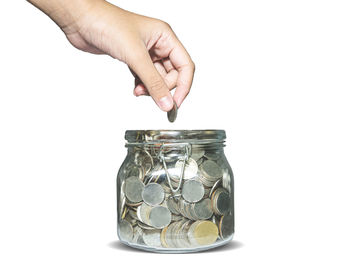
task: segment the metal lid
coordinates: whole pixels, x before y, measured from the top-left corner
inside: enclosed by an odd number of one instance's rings
[[[130,143],[144,143],[146,142],[151,143],[174,142],[187,142],[196,143],[196,142],[200,143],[207,142],[207,143],[214,142],[222,142],[226,139],[226,135],[224,130],[127,130],[125,133],[125,139]]]

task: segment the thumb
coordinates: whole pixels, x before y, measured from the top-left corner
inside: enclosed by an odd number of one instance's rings
[[[143,50],[138,53],[138,55],[134,55],[129,64],[129,67],[133,70],[143,83],[151,96],[161,110],[168,112],[173,108],[173,99],[168,87],[164,80],[155,67],[145,47]]]

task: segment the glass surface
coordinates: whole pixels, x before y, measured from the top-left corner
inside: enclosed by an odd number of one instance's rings
[[[208,131],[126,131],[128,153],[118,173],[117,180],[118,235],[121,242],[133,247],[158,252],[170,252],[174,253],[189,252],[209,249],[226,243],[231,240],[234,232],[234,194],[233,175],[223,151],[225,132],[221,130],[212,130]]]

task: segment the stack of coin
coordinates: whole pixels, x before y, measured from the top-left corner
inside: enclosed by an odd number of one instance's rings
[[[218,215],[223,215],[229,212],[231,202],[229,194],[224,188],[217,188],[219,189],[215,190],[211,198],[211,202],[214,213]]]
[[[225,239],[229,237],[234,231],[234,220],[233,215],[227,214],[228,215],[223,215],[218,223],[219,232],[221,239]]]
[[[167,167],[164,167],[162,161],[157,158],[157,150],[146,151],[142,149],[136,149],[131,163],[127,164],[124,170],[125,178],[121,183],[120,208],[119,235],[123,241],[134,243],[151,247],[180,248],[197,247],[211,245],[218,239],[225,239],[233,233],[233,217],[231,213],[232,206],[231,201],[231,184],[229,171],[223,166],[218,164],[221,157],[215,152],[193,147],[187,162],[175,156],[182,151],[170,149],[165,149],[169,155],[174,154],[166,160]],[[181,170],[184,165],[184,172],[182,180],[180,180]],[[171,177],[167,178],[166,168]],[[180,190],[175,191],[176,187]]]
[[[168,248],[173,248],[194,247],[210,245],[214,243],[218,238],[218,229],[216,225],[210,221],[206,220],[195,221],[195,222],[188,220],[180,220],[182,221],[173,222],[167,227],[163,229],[160,235],[160,238],[162,246]]]
[[[167,204],[169,209],[173,213],[177,215],[180,214],[184,217],[185,217],[191,220],[201,220],[208,219],[213,215],[213,211],[211,205],[211,200],[207,198],[205,198],[198,202],[194,203],[190,203],[183,199],[179,199],[176,203],[173,199],[169,199]]]
[[[205,220],[201,220],[199,221],[195,221],[191,226],[188,231],[188,238],[191,245],[195,247],[200,246],[204,246],[209,245],[213,243],[217,240],[218,236],[218,229],[216,225],[210,221]]]
[[[200,179],[203,184],[208,187],[212,187],[215,183],[217,181],[221,178],[222,178],[223,175],[221,167],[218,166],[217,163],[212,160],[207,160],[203,162],[200,167]]]

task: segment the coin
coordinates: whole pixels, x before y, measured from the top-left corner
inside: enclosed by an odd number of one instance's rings
[[[171,213],[176,214],[174,215],[179,215],[178,206],[178,205],[174,198],[173,197],[169,197],[166,201],[167,206]]]
[[[151,209],[149,215],[149,219],[150,225],[158,229],[161,229],[168,225],[171,221],[171,214],[168,208],[161,206],[156,206]]]
[[[183,217],[179,215],[172,214],[172,216],[171,220],[174,221],[179,221],[183,219]]]
[[[147,230],[154,230],[154,228],[153,227],[146,224],[140,221],[136,221],[138,222],[136,223],[138,226],[139,227],[142,229]]]
[[[174,238],[172,234],[172,231],[174,227],[176,222],[173,223],[171,223],[168,227],[167,225],[167,229],[164,237],[165,239],[165,243],[166,243],[168,247],[173,248],[175,247],[175,245],[173,241],[173,237]]]
[[[223,179],[219,179],[219,180],[215,182],[210,191],[209,196],[210,197],[211,197],[213,193],[221,184]]]
[[[161,240],[160,238],[161,232],[162,231],[153,229],[154,230],[144,230],[143,233],[143,240],[146,245],[152,247],[161,247]]]
[[[220,153],[213,151],[206,151],[204,155],[208,160],[217,160],[221,157],[220,154]]]
[[[128,213],[127,207],[123,207],[125,208],[123,209],[121,215],[121,219],[124,219],[126,215],[127,211]]]
[[[133,176],[132,177],[128,177],[125,181],[125,194],[128,200],[135,203],[142,201],[142,193],[144,186],[143,182],[137,177]]]
[[[127,177],[137,177],[141,180],[143,179],[144,175],[144,173],[141,167],[133,166],[129,169],[129,171]]]
[[[224,239],[225,239],[232,235],[234,231],[234,219],[232,215],[231,215],[228,214],[221,217],[219,223],[219,233],[221,238]]]
[[[133,236],[133,230],[132,226],[129,222],[125,220],[121,220],[119,223],[119,235],[122,241],[130,242],[132,240]]]
[[[151,155],[147,150],[143,149],[142,151],[135,153],[135,163],[140,166],[144,168],[144,174],[148,174],[151,170],[153,166],[154,165],[152,156]]]
[[[149,215],[152,208],[152,207],[146,204],[147,203],[142,203],[142,205],[137,208],[137,218],[142,222],[149,225]]]
[[[216,181],[222,177],[222,170],[215,162],[211,160],[207,160],[202,163],[201,168],[202,175],[208,180],[212,181]]]
[[[203,149],[193,148],[192,147],[191,158],[198,162],[198,160],[202,158],[204,156],[205,152]]]
[[[217,240],[218,236],[218,229],[216,225],[212,222],[207,220],[203,221],[197,221],[190,226],[189,230],[188,235],[190,243],[194,246],[204,246],[209,245],[213,243]]]
[[[198,168],[197,164],[195,160],[191,158],[189,158],[186,162],[186,164],[184,170],[184,179],[187,180],[191,179],[197,176]],[[182,168],[184,160],[178,160],[175,165],[176,172],[176,176],[177,174],[179,179],[180,177]]]
[[[188,220],[184,222],[181,227],[179,236],[178,237],[178,243],[180,244],[180,248],[181,247],[187,248],[191,246],[191,245],[188,239],[188,231],[192,221]]]
[[[224,188],[217,188],[219,189],[215,190],[211,198],[212,207],[214,212],[219,215],[223,215],[228,212],[230,207],[231,201],[229,194]]]
[[[164,198],[164,191],[161,185],[156,183],[150,183],[144,187],[142,194],[143,201],[149,205],[154,206],[159,204],[163,202]]]
[[[144,244],[143,239],[143,233],[142,229],[138,226],[135,226],[133,230],[133,236],[132,243]]]
[[[203,198],[204,194],[204,188],[202,183],[198,181],[194,180],[189,180],[184,182],[182,190],[182,195],[185,200],[189,202],[197,202]]]
[[[204,199],[199,202],[193,204],[193,209],[194,213],[196,216],[196,218],[201,219],[201,220],[210,218],[213,214],[213,212],[211,206],[211,200],[207,198],[205,199]]]
[[[131,217],[129,213],[128,212],[124,218],[124,220],[128,222],[133,226],[135,226],[137,224],[137,220]]]
[[[165,237],[168,229],[168,225],[167,227],[163,228],[161,232],[160,238],[162,247],[168,248],[169,246],[166,241]]]
[[[167,117],[169,121],[170,122],[174,122],[176,120],[178,108],[176,103],[174,100],[173,107],[170,111],[167,112]]]

